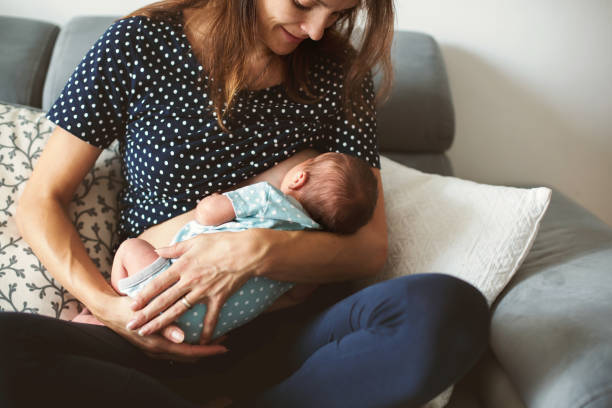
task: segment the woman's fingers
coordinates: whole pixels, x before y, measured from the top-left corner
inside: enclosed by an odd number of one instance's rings
[[[159,358],[165,358],[173,360],[190,361],[194,361],[200,358],[226,352],[227,348],[218,344],[202,346],[182,343],[178,344],[170,341],[159,335],[140,336],[133,332],[125,329],[125,322],[128,316],[132,313],[128,307],[130,299],[122,296],[118,296],[110,302],[108,309],[109,315],[104,318],[100,317],[103,322],[110,328],[140,349]]]
[[[228,335],[224,335],[210,342],[209,345],[218,345],[224,342],[228,337]]]
[[[135,330],[140,328],[142,335],[149,334],[155,330],[149,330],[142,326],[147,326],[155,320],[158,319],[157,323],[167,323],[164,325],[156,325],[157,329],[168,325],[185,311],[185,307],[181,308],[181,304],[177,305],[177,301],[183,296],[185,290],[178,285],[174,285],[167,289],[158,296],[152,300],[143,308],[139,311],[135,313],[132,319],[126,327],[130,330]]]
[[[132,310],[138,310],[142,308],[153,298],[177,281],[180,277],[179,268],[184,268],[187,263],[185,257],[175,262],[171,267],[157,276],[140,291],[134,299],[132,306]],[[159,256],[168,259],[178,258],[186,252],[190,248],[191,244],[189,240],[180,242],[168,247],[155,249]],[[182,263],[182,267],[175,264]]]
[[[163,328],[160,333],[165,338],[170,341],[174,343],[181,344],[184,340],[184,333],[178,326],[170,325]]]
[[[214,298],[209,300],[207,307],[206,314],[204,320],[204,325],[200,340],[200,345],[206,344],[210,341],[218,320],[219,313],[224,303],[220,298]]]
[[[180,301],[181,295],[180,289],[171,288],[153,301],[142,311],[138,313],[134,320],[138,323],[144,324],[138,331],[139,335],[144,336],[154,333],[169,325],[173,322],[181,315],[189,309],[184,303]],[[172,304],[170,307],[166,308],[167,303]],[[163,299],[157,300],[163,297]],[[135,328],[138,326],[132,326]],[[173,304],[171,302],[174,300]]]
[[[135,297],[131,306],[132,310],[136,311],[148,305],[153,298],[163,292],[175,283],[180,279],[179,269],[177,268],[176,262],[168,269],[160,273],[143,288]]]
[[[221,345],[192,345],[183,343],[181,344],[172,343],[158,335],[152,335],[140,338],[144,349],[152,356],[159,358],[183,361],[194,361],[200,358],[224,353],[229,350]]]
[[[168,326],[188,310],[190,304],[201,302],[207,304],[207,312],[203,323],[204,327],[200,339],[202,344],[208,343],[212,336],[222,306],[227,298],[250,277],[250,269],[236,274],[230,260],[210,261],[201,256],[211,250],[211,242],[205,239],[208,234],[204,234],[171,246],[159,249],[158,254],[165,257],[179,257],[172,266],[157,276],[143,288],[135,300],[137,311],[126,328],[130,330],[138,330],[138,335],[145,336],[163,330],[163,336],[177,335],[176,339],[170,336],[171,341],[178,342],[181,334],[163,329]],[[221,250],[214,250],[213,253],[232,253],[227,250],[228,239],[221,241],[213,240],[213,244],[222,246]],[[187,295],[187,302],[180,302]]]
[[[164,247],[157,248],[155,251],[158,255],[164,258],[171,259],[178,258],[186,252],[190,247],[189,239],[185,241],[182,241],[172,245]]]

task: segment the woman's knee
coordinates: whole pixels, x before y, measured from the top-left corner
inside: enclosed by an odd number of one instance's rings
[[[449,275],[437,273],[429,273],[405,276],[379,283],[364,290],[372,305],[372,312],[371,321],[397,326],[398,322],[412,326],[417,319],[430,325],[436,326],[435,331],[442,331],[451,335],[453,331],[459,336],[463,337],[468,336],[472,338],[468,342],[479,348],[484,348],[488,340],[490,313],[487,301],[479,290],[467,282]]]

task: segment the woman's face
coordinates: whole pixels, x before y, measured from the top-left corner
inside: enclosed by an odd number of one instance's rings
[[[302,40],[309,38],[317,42],[322,38],[325,30],[336,22],[342,15],[358,5],[359,0],[257,0],[257,20],[259,39],[268,49],[278,55],[285,55],[294,51]]]

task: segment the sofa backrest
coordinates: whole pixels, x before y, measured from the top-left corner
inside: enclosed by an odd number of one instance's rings
[[[430,36],[422,33],[402,31],[396,31],[392,50],[395,78],[390,98],[378,108],[378,132],[381,151],[405,153],[443,153],[451,146],[454,135],[454,114],[449,86],[445,68],[440,50],[435,40]],[[94,17],[78,17],[71,20],[63,27],[57,40],[44,86],[42,108],[48,110],[60,93],[72,72],[92,45],[118,16],[96,16]],[[378,84],[379,78],[375,76],[375,83]]]
[[[60,30],[58,26],[51,23],[24,18],[0,15],[0,101],[35,107],[40,107],[43,84],[56,39]]]
[[[42,103],[42,109],[46,111],[49,110],[63,89],[72,73],[92,46],[105,31],[119,16],[83,16],[71,19],[62,29],[57,39],[47,74],[43,90]]]

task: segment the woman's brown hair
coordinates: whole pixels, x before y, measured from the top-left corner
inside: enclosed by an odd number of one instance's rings
[[[304,40],[293,53],[285,56],[285,88],[290,98],[303,103],[317,102],[318,97],[308,79],[308,70],[321,52],[340,60],[346,68],[343,83],[344,109],[348,120],[352,120],[352,113],[356,106],[366,110],[371,108],[362,101],[363,90],[361,86],[366,78],[376,66],[381,70],[383,75],[376,101],[384,99],[390,91],[393,74],[390,55],[394,26],[393,0],[359,0],[359,5],[341,16],[326,32],[321,41]],[[192,44],[194,52],[200,63],[207,69],[210,81],[210,95],[220,126],[225,130],[224,119],[231,110],[236,93],[246,88],[248,75],[247,56],[255,41],[256,17],[256,0],[163,0],[138,9],[125,17],[143,16],[159,20],[171,18],[186,9],[209,6],[210,14],[196,13],[185,24],[186,32],[191,32],[197,44]],[[355,51],[350,44],[350,38],[354,31],[358,9],[363,9],[365,13],[363,32],[359,49]],[[204,27],[204,20],[207,25],[206,32],[199,31],[193,27]]]

